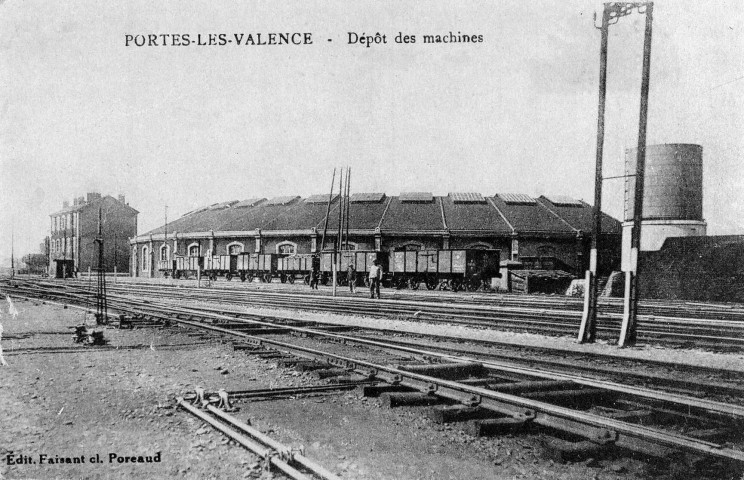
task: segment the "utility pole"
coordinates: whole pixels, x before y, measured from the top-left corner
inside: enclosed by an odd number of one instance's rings
[[[333,198],[333,188],[335,184],[335,178],[336,168],[334,168],[333,173],[331,186],[327,206],[327,210],[324,225],[323,235],[322,235],[320,252],[321,256],[324,249],[329,219],[331,205]]]
[[[339,192],[339,199],[340,201],[339,206],[338,227],[336,243],[334,251],[335,257],[333,263],[333,269],[332,282],[333,280],[332,294],[335,298],[337,291],[337,284],[340,267],[340,257],[342,236],[343,224],[342,226],[343,212],[342,214],[343,206],[343,167],[340,171]]]
[[[168,216],[167,218],[168,207],[166,203],[164,210],[164,244],[163,242],[164,248],[165,246],[164,251],[166,252],[166,256],[165,261],[167,262],[168,261],[170,257],[169,252],[169,248],[167,244],[167,239],[168,231],[167,233],[168,223]]]
[[[345,202],[345,246],[348,251],[349,245],[349,234],[350,226],[349,228],[350,210],[350,167],[347,167],[346,187]]]
[[[638,282],[639,275],[638,260],[641,244],[641,233],[643,210],[645,163],[648,103],[650,76],[650,63],[651,51],[653,2],[649,2],[645,4],[646,17],[644,43],[640,109],[636,165],[633,225],[631,235],[631,254],[629,270],[626,274],[623,318],[620,336],[618,343],[620,347],[631,346],[635,344],[637,336]]]
[[[96,318],[97,324],[108,324],[107,307],[106,286],[104,262],[104,250],[103,246],[104,242],[102,231],[102,214],[101,207],[99,207],[98,217],[98,234],[94,241],[94,242],[98,244],[98,277],[96,303]]]
[[[12,224],[11,231],[11,273],[9,277],[14,278],[15,274],[14,259],[14,224]]]
[[[643,6],[652,5],[644,3],[618,2],[609,2],[604,4],[601,26],[597,27],[601,32],[600,65],[599,92],[597,132],[595,176],[595,188],[591,242],[589,267],[585,275],[584,303],[581,323],[577,339],[581,343],[593,343],[596,338],[598,288],[597,266],[598,262],[598,245],[602,230],[602,202],[603,172],[604,124],[607,75],[607,62],[609,26],[616,24],[620,18],[629,15],[636,7],[640,11]]]

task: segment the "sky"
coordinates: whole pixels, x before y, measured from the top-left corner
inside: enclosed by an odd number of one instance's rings
[[[403,191],[506,193],[565,194],[593,203],[600,35],[592,16],[602,5],[595,1],[283,1],[253,0],[128,2],[7,0],[0,2],[0,235],[0,261],[9,257],[12,229],[17,255],[35,251],[49,229],[49,214],[61,208],[63,202],[91,191],[124,196],[139,213],[140,234],[163,224],[166,204],[171,219],[204,205],[230,200],[328,192],[333,167],[351,167],[351,192],[377,191],[395,195]],[[655,2],[649,102],[648,143],[695,143],[703,145],[704,212],[709,234],[744,234],[744,3],[739,0],[701,2],[663,0]],[[624,149],[637,146],[644,16],[636,12],[610,27],[604,176],[622,175]],[[126,35],[179,34],[246,34],[305,31],[313,34],[312,46],[125,46]],[[605,181],[603,209],[619,219],[623,212],[623,181]],[[449,32],[484,36],[481,43],[422,44],[422,35],[443,35]],[[348,44],[348,32],[386,35],[388,43],[369,47]],[[417,36],[416,44],[395,44],[397,33]]]

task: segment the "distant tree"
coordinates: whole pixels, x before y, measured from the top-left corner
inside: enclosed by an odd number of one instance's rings
[[[47,266],[47,255],[39,253],[35,253],[33,254],[28,254],[22,257],[21,261],[27,266],[30,271],[44,271]]]

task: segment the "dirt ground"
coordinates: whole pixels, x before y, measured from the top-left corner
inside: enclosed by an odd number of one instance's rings
[[[231,345],[177,328],[121,330],[104,328],[109,346],[81,348],[72,343],[72,327],[86,319],[81,310],[17,300],[18,317],[9,315],[4,301],[0,321],[4,328],[2,345],[8,365],[0,369],[0,478],[205,478],[272,478],[272,474],[262,473],[260,460],[184,411],[174,408],[174,397],[201,385],[209,391],[282,387],[321,384],[306,374],[276,366],[274,362],[231,350]],[[557,464],[543,456],[538,436],[520,435],[480,439],[463,434],[456,426],[435,424],[415,408],[384,409],[377,399],[360,398],[354,391],[338,394],[267,401],[239,402],[237,415],[286,445],[304,448],[305,454],[346,479],[503,479],[526,478],[563,479],[626,479],[648,476],[644,463],[626,459]],[[82,457],[82,463],[39,463],[41,454],[49,458]],[[161,460],[153,463],[119,463],[117,457],[140,456]],[[9,458],[20,458],[36,462],[10,466]]]

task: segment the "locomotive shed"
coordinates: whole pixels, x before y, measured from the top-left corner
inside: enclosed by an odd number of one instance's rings
[[[417,293],[415,299],[390,301],[415,305],[419,310],[389,315],[363,313],[345,305],[346,315],[300,303],[299,285],[267,285],[219,282],[208,289],[196,289],[171,279],[168,287],[138,280],[109,286],[109,307],[132,318],[135,330],[104,329],[111,338],[144,335],[157,351],[221,347],[219,366],[198,355],[178,360],[183,385],[167,388],[169,418],[187,416],[190,405],[174,411],[174,395],[189,395],[197,384],[209,393],[224,388],[240,410],[224,415],[213,405],[195,413],[238,431],[232,420],[249,421],[263,432],[289,446],[305,445],[305,456],[343,478],[460,478],[465,471],[469,478],[593,478],[679,478],[694,471],[694,478],[733,478],[740,473],[742,396],[741,351],[719,353],[664,347],[640,335],[641,347],[608,357],[605,345],[576,345],[566,339],[497,331],[497,327],[458,325],[415,319],[428,302],[433,309],[478,307],[477,297],[441,302],[425,299],[433,294]],[[84,282],[34,281],[3,285],[3,292],[18,298],[30,298],[85,307],[95,295]],[[228,463],[223,452],[238,450],[196,422],[174,427],[189,439],[213,436],[214,442],[188,450],[207,466],[214,454]],[[655,316],[685,313],[682,305],[652,303],[642,306]],[[501,403],[506,399],[536,408],[526,419]],[[57,354],[20,349],[14,354],[5,343],[8,359]],[[260,298],[248,294],[258,287],[262,297],[281,296],[274,304],[264,305]],[[145,357],[153,352],[146,341],[131,352]],[[579,417],[555,423],[568,410],[575,410]],[[204,363],[218,376],[203,377]],[[62,355],[89,355],[99,347],[91,347],[85,352]],[[247,380],[231,362],[250,372]],[[700,316],[716,316],[713,305]],[[737,309],[728,309],[731,321],[737,318]],[[535,305],[552,300],[535,297]],[[265,378],[268,382],[257,386],[255,378]],[[116,360],[107,360],[107,367],[113,370]],[[239,298],[237,304],[223,301],[231,297]],[[251,456],[242,467],[257,463]],[[618,376],[617,372],[632,371],[634,375]],[[702,312],[695,307],[688,317]]]

